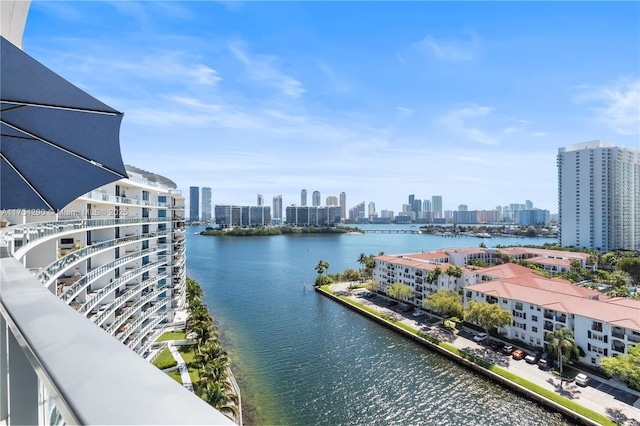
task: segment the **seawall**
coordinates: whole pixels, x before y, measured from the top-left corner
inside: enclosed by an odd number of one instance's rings
[[[592,426],[600,424],[562,405],[508,379],[497,374],[470,360],[464,358],[418,335],[396,325],[341,298],[319,287],[314,287],[317,292],[343,305],[392,330],[435,352],[452,360],[477,373],[489,378],[495,382],[520,394],[535,402],[537,402],[548,408],[561,414],[567,418],[580,424]]]

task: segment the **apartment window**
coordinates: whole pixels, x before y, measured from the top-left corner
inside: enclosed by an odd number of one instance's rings
[[[592,321],[592,323],[591,330],[593,331],[602,332],[602,323],[597,321]]]
[[[538,328],[534,326],[532,328],[532,332],[536,333],[537,331],[538,333]]]
[[[522,302],[516,302],[515,307],[516,310],[523,310],[523,306]]]
[[[537,322],[538,320],[538,316],[534,315],[532,315],[531,319],[533,320],[531,321]]]
[[[595,365],[596,363],[596,359],[595,357],[591,357],[591,363]]]

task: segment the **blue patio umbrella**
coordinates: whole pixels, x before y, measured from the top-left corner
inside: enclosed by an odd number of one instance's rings
[[[42,209],[58,211],[79,196],[100,186],[127,176],[121,156],[119,142],[119,131],[123,114],[106,105],[72,84],[43,65],[2,37],[0,57],[0,122],[0,209]]]

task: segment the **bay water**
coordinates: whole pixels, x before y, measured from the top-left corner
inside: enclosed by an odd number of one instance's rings
[[[524,398],[520,397],[371,321],[314,291],[315,267],[319,260],[330,262],[329,274],[361,267],[357,262],[359,254],[396,254],[456,247],[539,244],[557,241],[553,239],[446,237],[423,234],[311,234],[253,237],[221,237],[195,235],[205,227],[187,227],[187,275],[201,284],[205,294],[204,298],[221,331],[222,341],[230,353],[233,370],[242,392],[245,425],[566,425],[565,419]],[[365,225],[360,228],[414,230],[418,228],[398,225]]]

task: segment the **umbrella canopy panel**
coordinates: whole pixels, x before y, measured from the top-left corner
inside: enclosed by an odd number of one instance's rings
[[[0,209],[52,209],[57,211],[79,196],[97,187],[128,176],[121,158],[119,142],[119,131],[123,114],[99,101],[53,72],[2,37],[0,87],[1,154],[0,173]]]

